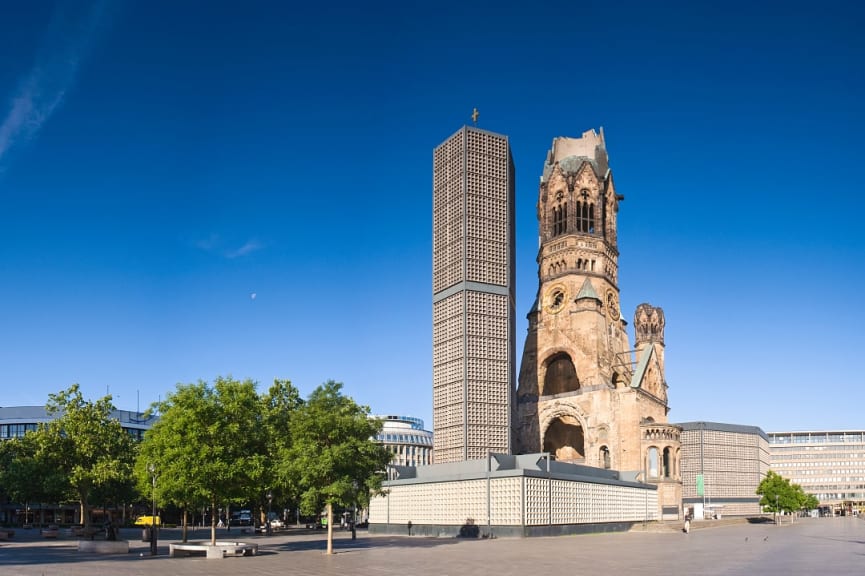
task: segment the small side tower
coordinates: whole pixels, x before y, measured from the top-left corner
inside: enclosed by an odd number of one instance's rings
[[[663,310],[659,307],[655,307],[647,303],[642,303],[637,307],[634,317],[634,323],[636,338],[635,342],[638,367],[645,362],[648,371],[641,382],[642,389],[652,394],[663,403],[666,413],[667,403],[667,386],[664,376],[664,334],[665,320]]]

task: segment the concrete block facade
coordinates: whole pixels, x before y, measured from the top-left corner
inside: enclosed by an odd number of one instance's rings
[[[690,422],[678,424],[681,428],[681,455],[682,497],[684,506],[694,509],[695,520],[716,513],[733,516],[761,514],[759,499],[755,492],[760,482],[769,470],[770,462],[768,436],[759,427],[709,422]],[[703,475],[703,495],[698,494],[697,477]]]

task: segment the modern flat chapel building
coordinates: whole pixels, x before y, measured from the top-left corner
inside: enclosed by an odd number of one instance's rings
[[[484,458],[491,452],[512,453],[512,397],[515,386],[514,330],[515,326],[514,168],[507,136],[465,125],[433,151],[433,401],[434,457],[436,463],[456,462]]]

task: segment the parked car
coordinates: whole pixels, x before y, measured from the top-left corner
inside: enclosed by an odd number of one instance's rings
[[[134,525],[139,526],[153,526],[155,523],[158,527],[162,524],[159,516],[143,515],[136,518]]]
[[[253,525],[253,519],[252,514],[250,510],[241,510],[231,514],[231,524],[239,526],[249,526]]]
[[[279,518],[274,518],[269,521],[271,522],[270,523],[271,529],[281,529],[285,528],[285,524],[283,520]]]

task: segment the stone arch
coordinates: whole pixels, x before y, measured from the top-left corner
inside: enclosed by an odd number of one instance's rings
[[[660,452],[657,446],[651,446],[647,448],[646,455],[646,462],[645,466],[646,472],[646,477],[651,480],[657,480],[660,476]]]
[[[541,391],[541,395],[551,395],[580,390],[580,385],[574,364],[569,354],[565,352],[557,352],[548,358],[544,363],[543,385]]]
[[[599,465],[605,469],[611,469],[611,461],[610,452],[608,447],[604,445],[600,447],[599,454]]]
[[[673,476],[672,470],[673,466],[673,460],[672,449],[668,446],[663,449],[662,453],[661,462],[661,477],[668,479]]]
[[[573,462],[585,462],[585,441],[583,428],[576,416],[562,415],[553,419],[547,427],[543,435],[543,451],[553,454],[558,461]]]

